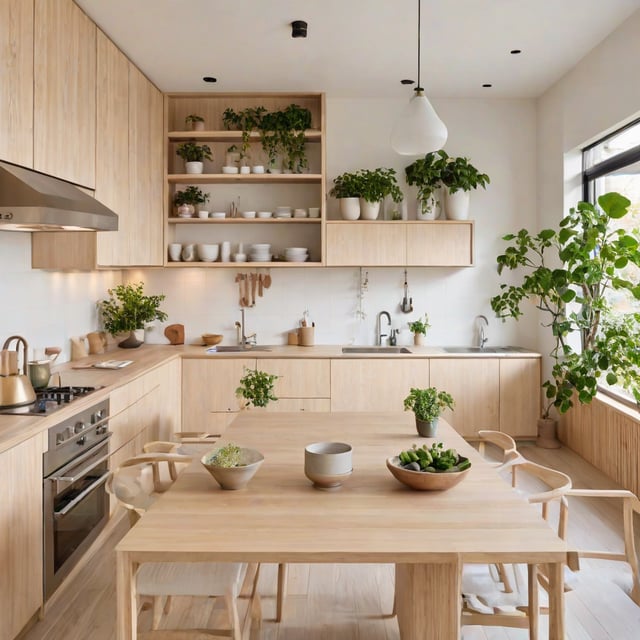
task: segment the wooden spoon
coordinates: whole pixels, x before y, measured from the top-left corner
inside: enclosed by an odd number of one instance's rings
[[[269,270],[266,275],[264,277],[264,288],[268,289],[271,285],[272,280],[271,277]]]
[[[251,306],[255,306],[255,299],[257,280],[257,274],[255,273],[251,273],[250,275],[251,287]]]
[[[263,276],[262,274],[258,274],[258,296],[261,297],[263,296]]]
[[[239,285],[239,305],[243,307],[243,301],[242,280],[242,274],[238,273],[237,273],[235,278],[235,282],[240,284]]]

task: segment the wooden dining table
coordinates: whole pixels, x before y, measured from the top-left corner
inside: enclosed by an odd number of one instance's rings
[[[460,484],[446,491],[413,491],[396,480],[386,467],[385,460],[414,445],[435,441],[418,437],[411,413],[288,413],[242,411],[219,442],[255,448],[264,454],[264,463],[245,490],[223,491],[198,461],[185,470],[171,488],[160,497],[117,546],[118,640],[136,639],[135,571],[140,563],[155,561],[229,561],[283,563],[394,563],[396,567],[396,607],[401,640],[459,640],[460,634],[462,564],[467,563],[513,563],[546,564],[550,583],[549,606],[549,639],[564,639],[563,567],[568,549],[535,508],[515,492],[452,427],[440,419],[436,440],[470,458],[473,466]],[[319,441],[346,442],[353,446],[353,473],[340,488],[329,490],[317,490],[304,475],[304,447]]]

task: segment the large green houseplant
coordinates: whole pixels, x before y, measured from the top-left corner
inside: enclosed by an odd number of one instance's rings
[[[481,187],[485,189],[490,182],[489,175],[480,172],[466,157],[451,157],[442,151],[445,162],[442,171],[442,181],[446,188],[445,195],[445,207],[447,218],[457,220],[462,220],[468,217],[470,191]]]
[[[444,150],[427,153],[424,158],[419,158],[405,168],[405,176],[408,186],[418,186],[418,219],[430,220],[438,218],[441,212],[441,206],[440,196],[438,191],[442,185],[443,175],[448,156]]]
[[[560,221],[558,229],[546,229],[533,236],[526,228],[503,238],[511,243],[497,259],[499,275],[506,270],[524,272],[519,284],[501,284],[501,293],[490,300],[492,308],[500,318],[520,318],[526,305],[533,304],[543,315],[542,325],[550,328],[554,341],[551,377],[543,383],[546,400],[541,418],[550,420],[552,407],[560,413],[568,411],[576,399],[581,403],[589,403],[597,393],[599,383],[621,384],[640,402],[640,351],[638,347],[640,312],[614,314],[609,299],[611,292],[628,293],[634,300],[640,300],[640,284],[629,276],[628,268],[640,266],[640,251],[637,235],[615,227],[613,222],[627,215],[631,202],[619,193],[611,192],[598,197],[598,206],[581,201]],[[571,340],[577,336],[581,339],[578,347]]]
[[[439,417],[446,408],[453,409],[455,403],[453,398],[447,391],[440,391],[435,387],[422,388],[411,388],[409,393],[403,402],[405,411],[413,411],[416,422],[416,427],[418,434],[424,437],[434,437],[436,433],[438,421]]]
[[[155,320],[163,321],[167,319],[167,314],[159,309],[160,303],[165,299],[165,295],[158,295],[148,296],[144,295],[144,282],[133,284],[120,284],[112,289],[108,289],[109,299],[100,301],[98,305],[104,328],[107,332],[113,336],[124,333],[129,332],[129,336],[117,346],[124,348],[134,348],[140,346],[143,342],[137,339],[134,332],[144,328],[151,322]]]

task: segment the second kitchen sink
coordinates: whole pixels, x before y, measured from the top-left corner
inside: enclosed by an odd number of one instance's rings
[[[243,352],[264,351],[268,352],[272,349],[264,346],[258,346],[252,345],[248,346],[234,345],[232,346],[216,346],[214,350],[209,351],[210,353],[239,352]]]
[[[353,347],[342,347],[342,353],[347,354],[377,354],[379,353],[384,354],[408,354],[413,353],[405,347],[393,346],[355,346]]]
[[[443,347],[443,350],[447,353],[484,353],[488,354],[505,353],[515,353],[528,352],[528,350],[519,347],[507,346],[489,346],[485,347],[471,346],[453,346],[451,347]]]

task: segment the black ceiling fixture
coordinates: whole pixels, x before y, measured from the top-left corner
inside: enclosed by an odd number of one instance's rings
[[[513,55],[519,54],[523,51],[520,49],[514,49],[509,52]]]
[[[217,82],[217,78],[210,76],[205,76],[202,78],[204,82],[210,83],[214,83]]]
[[[294,38],[307,38],[307,28],[308,26],[306,21],[300,20],[296,20],[291,23],[292,31],[291,36]]]
[[[490,83],[486,83],[482,84],[482,87],[485,88],[491,88],[492,86],[492,84]]]
[[[403,79],[399,82],[404,85],[408,85],[415,84],[415,80],[407,79]]]

